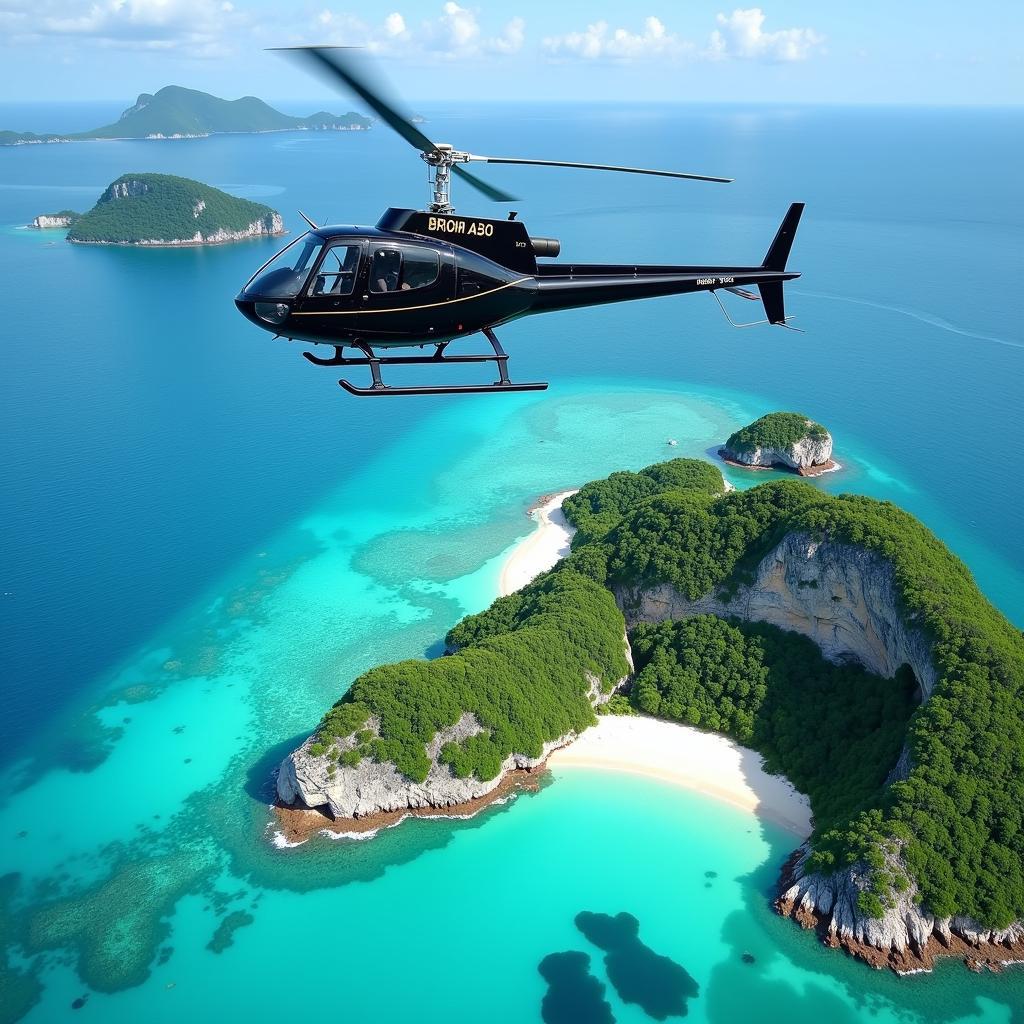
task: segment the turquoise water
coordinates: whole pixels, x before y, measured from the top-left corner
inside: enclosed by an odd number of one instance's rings
[[[600,259],[626,246],[660,260],[760,255],[787,200],[812,202],[793,262],[807,273],[793,293],[809,334],[731,332],[695,301],[657,302],[520,323],[505,333],[522,378],[552,377],[547,395],[448,402],[355,403],[284,347],[254,335],[231,308],[230,295],[271,245],[156,253],[70,248],[16,227],[43,209],[81,205],[128,168],[183,172],[292,209],[342,206],[332,189],[349,184],[352,219],[369,220],[404,191],[416,203],[419,181],[388,164],[373,182],[351,160],[356,139],[268,137],[0,152],[0,263],[17,297],[4,347],[3,512],[10,530],[3,577],[4,750],[0,875],[12,872],[10,961],[43,985],[26,1021],[62,1019],[78,997],[99,1020],[276,1019],[289,1012],[341,1012],[356,1020],[537,1020],[545,986],[536,966],[551,952],[582,950],[605,981],[601,955],[572,924],[580,910],[635,915],[643,942],[683,965],[700,987],[688,1010],[692,1020],[1010,1020],[1024,1008],[1024,971],[980,979],[949,963],[930,977],[898,980],[845,960],[770,912],[767,895],[794,840],[771,825],[693,794],[638,779],[565,768],[539,791],[467,822],[409,822],[368,842],[319,840],[281,851],[270,844],[269,773],[355,675],[377,662],[433,653],[449,625],[492,600],[503,555],[532,527],[523,512],[536,495],[674,455],[703,455],[740,423],[773,407],[800,407],[833,427],[844,470],[817,483],[895,500],[921,516],[967,561],[988,593],[1019,624],[1024,623],[1020,453],[978,458],[1016,430],[1024,354],[1015,295],[988,302],[979,292],[990,259],[1012,267],[1024,217],[1010,177],[948,209],[948,191],[971,170],[971,152],[1019,156],[1019,115],[947,114],[943,122],[965,145],[913,187],[900,176],[882,193],[872,175],[897,156],[909,180],[936,125],[934,113],[664,111],[609,113],[654,163],[726,163],[755,180],[728,196],[638,188],[632,215],[608,187],[582,181],[567,200],[551,179],[531,179],[528,224],[561,236],[568,251]],[[523,146],[543,153],[572,144],[599,157],[608,118],[539,108],[516,115]],[[498,131],[489,116],[466,108],[430,116],[466,144],[482,145]],[[835,178],[845,154],[867,139],[859,176]],[[221,953],[206,948],[222,922],[241,925]],[[689,227],[670,247],[657,228],[670,216]],[[649,1019],[607,990],[618,1021]],[[376,160],[392,143],[375,134],[357,142]],[[941,286],[952,267],[966,291]]]

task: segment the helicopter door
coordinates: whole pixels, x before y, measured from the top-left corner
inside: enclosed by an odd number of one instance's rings
[[[388,335],[419,335],[425,338],[443,333],[442,320],[446,311],[447,301],[454,297],[454,268],[451,253],[446,248],[400,242],[372,242],[368,250],[368,269],[362,301],[363,315],[359,317],[360,328],[368,336],[376,335],[384,341]]]
[[[327,246],[307,286],[301,305],[302,313],[322,313],[327,314],[354,313],[359,307],[359,301],[364,285],[360,278],[362,243],[348,240]]]

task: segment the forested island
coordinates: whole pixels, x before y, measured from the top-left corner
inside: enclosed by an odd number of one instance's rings
[[[0,145],[20,145],[120,139],[173,139],[202,137],[220,133],[253,133],[308,130],[356,131],[371,128],[372,120],[353,112],[337,115],[322,110],[303,118],[286,115],[259,99],[251,96],[229,101],[200,91],[176,86],[166,86],[154,94],[142,93],[131,107],[127,108],[116,122],[84,132],[64,134],[0,131]]]
[[[763,416],[732,434],[718,453],[725,461],[742,467],[759,469],[778,468],[794,471],[800,475],[811,476],[837,468],[832,459],[833,440],[827,429],[804,415],[790,412],[774,412]]]
[[[280,214],[265,205],[238,198],[198,181],[170,175],[147,173],[124,174],[109,185],[93,208],[84,215],[69,211],[37,217],[32,225],[38,227],[70,226],[67,240],[80,243],[161,246],[216,244],[265,235],[279,235],[285,232]]]
[[[282,763],[278,776],[279,800],[348,819],[411,807],[441,807],[485,796],[513,769],[540,765],[549,749],[566,744],[595,721],[595,712],[620,706],[724,733],[764,754],[769,769],[786,775],[810,798],[815,830],[785,865],[775,908],[818,931],[826,943],[902,972],[930,967],[935,957],[955,953],[983,965],[1024,960],[1024,636],[982,596],[966,567],[915,518],[890,503],[853,495],[830,496],[804,482],[785,480],[726,494],[720,472],[708,463],[681,459],[589,483],[563,505],[576,530],[570,555],[533,583],[457,624],[447,636],[448,657],[380,666],[357,679],[308,740]]]

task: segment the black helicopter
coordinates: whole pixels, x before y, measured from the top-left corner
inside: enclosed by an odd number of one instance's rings
[[[513,211],[505,220],[456,216],[449,198],[452,173],[493,201],[511,203],[516,199],[463,169],[468,162],[583,168],[725,183],[729,178],[601,164],[477,156],[428,139],[410,120],[400,115],[361,74],[346,48],[300,47],[292,50],[345,85],[418,151],[427,164],[432,199],[426,211],[389,208],[374,227],[317,225],[302,215],[311,228],[258,269],[234,302],[249,320],[279,337],[333,346],[335,355],[326,358],[304,351],[307,360],[321,366],[369,366],[372,385],[361,388],[342,378],[338,384],[355,396],[393,396],[545,390],[547,382],[514,383],[508,378],[508,358],[493,328],[527,315],[641,298],[704,291],[712,292],[732,326],[754,326],[734,323],[716,292],[721,289],[764,304],[766,323],[787,326],[782,284],[801,275],[785,269],[804,203],[791,204],[760,266],[697,266],[537,263],[560,254],[558,240],[531,236]],[[382,365],[442,365],[496,362],[500,379],[488,385],[387,386],[381,378]],[[489,340],[492,354],[447,354],[452,341],[480,332]],[[390,353],[433,346],[431,354]]]

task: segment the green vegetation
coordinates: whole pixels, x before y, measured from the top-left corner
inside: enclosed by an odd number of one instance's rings
[[[237,198],[197,181],[164,174],[140,173],[123,175],[108,186],[94,208],[77,219],[68,235],[71,241],[122,243],[191,241],[198,231],[203,239],[215,236],[219,231],[241,232],[258,222],[268,234],[273,231],[275,212],[266,206]]]
[[[591,678],[605,694],[628,672],[624,648],[624,621],[611,595],[593,581],[567,570],[546,575],[515,596],[514,612],[508,600],[496,616],[491,610],[469,618],[458,635],[464,640],[473,637],[453,655],[431,661],[407,661],[375,668],[357,679],[343,699],[328,714],[317,731],[316,744],[332,745],[376,720],[378,737],[369,742],[367,754],[379,761],[392,761],[406,777],[422,783],[431,767],[425,747],[438,731],[454,726],[464,714],[473,715],[484,731],[444,746],[439,757],[460,777],[474,775],[483,781],[497,776],[505,759],[513,752],[539,758],[545,742],[592,725],[595,719],[589,695]]]
[[[894,682],[855,666],[831,664],[809,638],[762,623],[729,622],[707,614],[684,620],[639,625],[630,636],[637,672],[631,695],[632,702],[646,713],[722,732],[764,754],[767,770],[784,774],[810,798],[818,834],[879,801],[888,771],[897,761],[915,703],[916,681],[907,669]]]
[[[577,530],[573,543],[573,548],[579,548],[604,536],[621,518],[625,510],[644,498],[672,490],[692,492],[711,497],[724,493],[724,481],[718,469],[708,462],[681,458],[651,466],[639,472],[622,471],[611,474],[608,478],[588,483],[575,494],[568,497],[563,504],[564,511]]]
[[[982,596],[965,566],[915,518],[889,503],[852,495],[830,496],[801,481],[779,481],[724,495],[719,474],[700,463],[679,459],[637,474],[618,474],[585,487],[565,508],[579,530],[569,557],[529,587],[460,622],[449,634],[450,658],[376,668],[358,680],[318,730],[317,743],[330,750],[338,739],[369,728],[380,736],[358,740],[357,755],[393,761],[412,779],[423,779],[429,766],[424,747],[438,730],[454,725],[465,711],[476,715],[486,732],[444,748],[443,757],[458,774],[492,778],[509,751],[538,755],[543,741],[593,721],[585,675],[593,672],[605,692],[625,671],[621,645],[622,620],[608,589],[628,604],[641,589],[667,583],[691,600],[711,592],[728,602],[768,551],[791,533],[865,548],[891,563],[901,614],[929,639],[937,678],[931,698],[911,712],[914,684],[907,670],[885,681],[859,669],[826,664],[810,641],[766,627],[705,618],[638,627],[633,638],[638,671],[633,700],[643,710],[726,732],[764,752],[770,769],[784,771],[811,799],[816,821],[811,866],[824,872],[866,863],[872,881],[860,902],[864,913],[880,914],[913,880],[927,909],[938,917],[964,913],[993,928],[1024,918],[1024,637]],[[905,781],[884,785],[905,742],[913,765]]]
[[[0,132],[0,145],[103,139],[166,137],[232,132],[257,132],[324,129],[363,129],[371,127],[370,119],[352,112],[341,115],[321,111],[306,117],[294,117],[281,113],[254,96],[228,101],[199,91],[169,85],[154,94],[141,94],[134,105],[123,113],[117,122],[85,132],[64,135]]]
[[[629,699],[629,698],[621,694],[614,694],[605,702],[598,705],[595,709],[598,715],[638,716],[638,712]]]
[[[784,412],[775,412],[766,415],[732,434],[724,445],[726,450],[733,453],[750,453],[760,448],[773,448],[785,450],[804,438],[810,438],[816,441],[824,441],[830,436],[824,427],[801,414]]]

